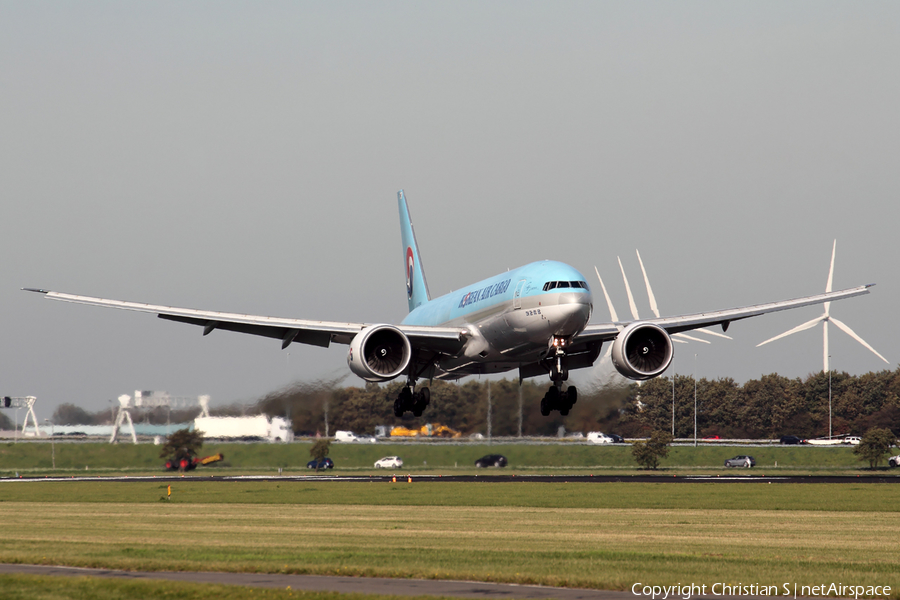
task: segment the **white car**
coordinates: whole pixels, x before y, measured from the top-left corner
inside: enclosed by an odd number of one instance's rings
[[[343,431],[339,430],[334,432],[334,442],[353,442],[357,441],[357,436],[351,431]]]
[[[601,432],[589,432],[587,435],[587,442],[595,444],[610,444],[614,443],[613,438]]]
[[[888,466],[892,468],[900,467],[900,455],[895,456],[891,457],[888,460]]]
[[[857,436],[848,436],[844,438],[843,443],[847,444],[856,445],[860,444],[861,440],[861,438]]]
[[[403,460],[396,456],[389,456],[380,459],[374,463],[374,468],[400,468],[403,464]]]

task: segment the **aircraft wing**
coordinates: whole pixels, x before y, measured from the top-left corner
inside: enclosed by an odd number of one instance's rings
[[[641,320],[641,322],[653,323],[663,328],[670,334],[693,330],[713,325],[721,325],[725,331],[731,322],[774,312],[813,305],[836,300],[867,294],[874,283],[844,290],[765,304],[688,315]],[[581,333],[576,336],[574,342],[606,341],[615,339],[622,327],[626,326],[629,322],[615,323],[589,324]]]
[[[281,340],[283,349],[293,342],[325,347],[333,343],[349,344],[357,333],[370,324],[303,320],[198,310],[155,305],[83,296],[30,288],[24,290],[44,294],[46,298],[67,302],[157,314],[162,319],[202,326],[204,336],[215,330],[225,330],[272,338]],[[454,327],[442,327],[394,325],[410,339],[410,343],[416,348],[444,353],[458,353],[465,341],[466,330]]]

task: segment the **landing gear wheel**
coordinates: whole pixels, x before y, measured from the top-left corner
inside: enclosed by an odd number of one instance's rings
[[[551,409],[546,395],[540,402],[540,411],[542,416],[549,416]]]
[[[410,386],[402,388],[394,404],[394,413],[397,418],[402,417],[407,411],[412,412],[414,416],[419,417],[430,403],[430,390],[426,386],[417,392],[413,393]]]

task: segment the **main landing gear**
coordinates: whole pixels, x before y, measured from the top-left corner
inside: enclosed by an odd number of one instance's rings
[[[414,416],[419,417],[425,409],[430,404],[430,390],[426,387],[420,389],[419,391],[413,392],[414,384],[410,384],[402,388],[397,398],[394,403],[394,415],[399,418],[403,416],[406,411],[412,412]]]
[[[566,390],[562,390],[563,382],[568,379],[568,370],[566,366],[566,353],[564,349],[566,343],[565,339],[555,337],[551,340],[550,377],[553,384],[542,399],[540,405],[541,415],[548,416],[553,410],[558,410],[562,416],[566,416],[577,401],[577,390],[575,386],[568,386]]]
[[[554,410],[558,410],[562,416],[567,416],[577,400],[577,388],[574,386],[569,386],[564,392],[561,388],[561,382],[555,383],[549,389],[540,403],[540,408],[542,416],[548,416]]]

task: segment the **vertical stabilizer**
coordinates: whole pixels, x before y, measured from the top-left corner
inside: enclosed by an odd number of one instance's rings
[[[398,197],[404,266],[406,277],[406,287],[409,309],[410,311],[427,302],[431,299],[429,293],[410,215],[404,191],[400,189]]]

